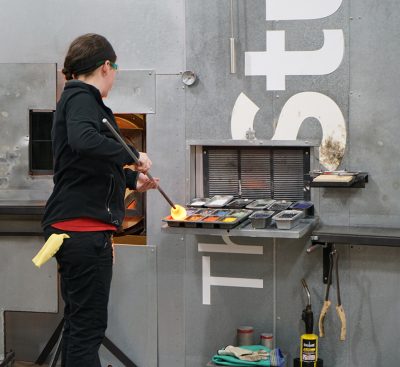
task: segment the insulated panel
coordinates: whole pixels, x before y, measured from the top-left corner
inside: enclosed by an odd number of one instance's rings
[[[157,274],[158,336],[158,366],[184,367],[185,349],[184,298],[184,281],[186,240],[184,235],[170,235],[163,233],[160,229],[162,218],[170,213],[170,207],[166,200],[155,189],[147,193],[147,240],[149,244],[157,246]],[[186,126],[185,113],[185,91],[182,87],[180,76],[176,75],[157,75],[156,82],[156,114],[147,115],[147,151],[153,163],[151,171],[154,177],[159,177],[161,186],[174,203],[180,204],[185,203],[186,176],[185,171],[185,130]]]
[[[161,2],[157,0],[121,0],[115,5],[107,1],[91,0],[84,1],[78,0],[72,0],[67,3],[59,0],[43,0],[38,4],[28,0],[20,0],[13,2],[0,0],[0,24],[3,25],[0,40],[2,47],[0,62],[37,62],[41,63],[56,62],[62,67],[69,44],[73,39],[80,35],[91,32],[103,35],[110,41],[117,55],[117,62],[121,69],[155,69],[160,73],[179,73],[184,68],[184,0],[170,0]]]
[[[0,282],[0,314],[4,311],[54,312],[58,312],[58,299],[57,295],[58,283],[56,264],[55,260],[51,260],[40,269],[34,266],[31,260],[43,244],[43,239],[40,237],[19,237],[0,237],[0,269],[1,273]],[[4,325],[2,321],[0,325],[0,362],[4,353]],[[40,350],[38,342],[36,345],[36,351]],[[32,341],[33,344],[37,342]]]
[[[115,260],[110,294],[108,327],[105,335],[125,354],[138,366],[157,367],[157,303],[156,246],[116,245],[114,249]],[[104,365],[112,365],[116,367],[125,366],[102,347],[100,351],[101,360]]]
[[[119,70],[116,75],[113,87],[108,96],[104,100],[105,105],[112,109],[114,113],[138,113],[142,114],[151,113],[155,113],[155,98],[156,94],[155,87],[156,87],[155,83],[156,75],[154,70]],[[58,71],[57,76],[57,99],[59,99],[64,88],[65,84],[65,79],[61,71]]]
[[[40,176],[34,177],[29,174],[29,110],[55,110],[56,94],[56,64],[0,64],[0,123],[2,134],[0,148],[0,200],[47,200],[52,188],[52,178],[48,176]]]
[[[155,99],[156,95],[155,88],[155,70],[122,70],[117,73],[112,92],[106,102],[108,107],[109,107],[116,113],[155,113]]]

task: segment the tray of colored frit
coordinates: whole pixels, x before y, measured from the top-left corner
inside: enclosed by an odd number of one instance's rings
[[[294,202],[283,200],[275,200],[272,204],[268,206],[268,210],[275,211],[280,211],[288,209],[293,203]]]
[[[314,214],[314,204],[312,203],[314,202],[301,200],[301,201],[294,202],[290,207],[290,208],[288,209],[304,211],[302,212],[306,215],[305,216]]]
[[[172,227],[201,228],[210,228],[231,229],[241,223],[251,215],[252,211],[245,209],[215,209],[205,208],[199,209],[187,208],[187,216],[182,220],[175,220],[169,215],[162,220]]]
[[[283,210],[271,218],[276,221],[275,222],[278,229],[291,229],[298,225],[300,221],[304,216],[304,212],[299,210]]]
[[[257,210],[252,213],[249,218],[254,229],[262,229],[272,225],[272,218],[275,213],[274,211]]]

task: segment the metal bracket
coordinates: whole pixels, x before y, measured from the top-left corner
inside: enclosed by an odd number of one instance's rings
[[[327,243],[323,248],[323,283],[327,285],[329,272],[330,262],[330,253],[332,252],[333,244],[331,243]]]
[[[311,236],[311,239],[312,245],[306,250],[308,254],[320,247],[322,247],[323,251],[323,283],[327,285],[328,279],[329,270],[330,262],[330,254],[332,250],[333,246],[333,244],[332,243],[320,242],[318,241],[318,237],[314,236]]]

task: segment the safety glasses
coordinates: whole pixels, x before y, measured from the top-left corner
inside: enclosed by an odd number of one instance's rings
[[[116,72],[118,69],[118,64],[114,63],[110,61],[109,62],[109,63],[112,69],[114,69]],[[104,61],[105,60],[101,61],[100,61],[96,63],[96,65],[97,67],[102,65],[108,60]]]
[[[110,61],[110,65],[116,72],[118,69],[118,64],[114,63]]]

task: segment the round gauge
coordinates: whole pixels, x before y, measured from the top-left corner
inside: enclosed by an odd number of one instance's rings
[[[192,71],[184,71],[182,74],[182,81],[185,85],[190,86],[194,84],[196,82],[197,78],[196,74]]]

